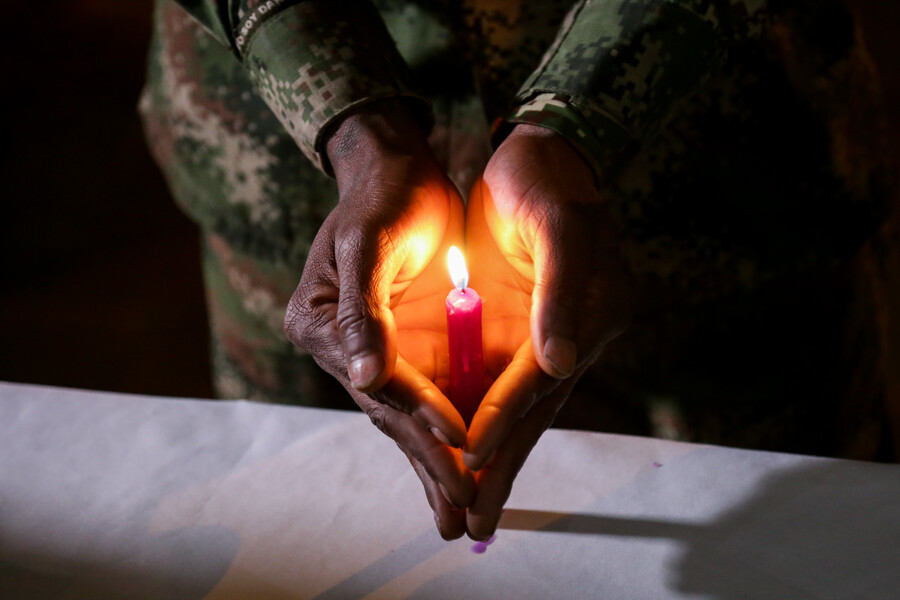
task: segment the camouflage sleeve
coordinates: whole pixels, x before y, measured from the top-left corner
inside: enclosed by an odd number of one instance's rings
[[[516,123],[527,123],[547,127],[566,137],[587,160],[598,175],[630,143],[644,141],[655,132],[679,101],[692,94],[709,75],[723,56],[728,41],[758,35],[758,22],[765,0],[580,0],[569,12],[553,44],[546,53],[540,65],[519,90],[512,110],[496,129],[500,137]]]
[[[303,152],[319,169],[331,173],[324,149],[324,132],[344,113],[361,104],[382,98],[397,97],[407,98],[426,129],[431,126],[431,107],[427,100],[413,92],[407,67],[378,12],[369,2],[361,0],[209,0],[176,0],[218,41],[230,47],[246,67],[257,90]]]

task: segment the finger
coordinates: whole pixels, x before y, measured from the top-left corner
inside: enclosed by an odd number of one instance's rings
[[[321,296],[325,293],[333,293],[334,302],[310,302],[308,297],[310,293],[302,282],[287,306],[284,322],[284,332],[287,339],[299,348],[309,353],[320,367],[347,386],[346,370],[342,349],[333,324],[333,315],[336,309],[338,289],[316,290],[315,295]]]
[[[411,416],[383,404],[354,389],[351,393],[376,427],[396,442],[405,453],[418,461],[426,471],[431,479],[438,483],[446,497],[454,506],[465,507],[471,504],[475,490],[474,477],[464,465],[459,452],[452,449],[443,443],[430,431],[422,426]]]
[[[386,383],[391,375],[396,357],[396,331],[389,305],[388,275],[385,271],[385,259],[378,236],[365,231],[366,227],[353,227],[343,231],[335,242],[335,258],[337,267],[339,295],[336,318],[340,340],[346,362],[349,380],[354,388],[366,392],[376,390]]]
[[[333,236],[327,220],[313,241],[299,284],[287,307],[284,323],[284,331],[287,338],[298,347],[310,353],[321,367],[347,385],[346,368],[343,352],[334,324],[339,294],[337,284],[337,276],[333,259]]]
[[[402,357],[398,355],[393,375],[386,385],[371,395],[378,401],[399,411],[410,415],[424,428],[430,430],[441,442],[454,447],[463,447],[467,433],[464,421],[457,410],[436,385]]]
[[[478,540],[486,540],[493,535],[502,514],[503,507],[508,499],[516,477],[539,438],[552,424],[559,410],[569,395],[578,377],[574,377],[566,381],[540,402],[519,422],[498,450],[493,458],[477,473],[477,494],[474,502],[467,512],[467,530],[471,538]]]
[[[586,213],[590,206],[573,202],[564,202],[543,207],[545,213],[541,219],[541,228],[536,233],[534,243],[535,285],[532,296],[531,331],[536,359],[546,374],[558,378],[565,378],[573,375],[580,358],[591,352],[594,348],[578,348],[577,343],[581,318],[594,319],[596,315],[582,313],[586,285],[594,276],[595,265],[592,260],[593,237],[597,235],[588,224],[593,221]]]
[[[528,413],[534,405],[559,385],[560,381],[547,375],[536,362],[532,348],[531,339],[522,344],[507,368],[498,378],[487,392],[472,420],[463,454],[465,465],[472,471],[479,470],[503,442],[516,423]]]
[[[620,256],[618,239],[613,218],[605,205],[598,203],[568,203],[565,208],[565,215],[561,220],[560,238],[568,241],[568,246],[557,243],[550,244],[536,255],[536,270],[546,275],[546,281],[535,289],[531,328],[534,335],[543,336],[536,346],[542,358],[556,365],[562,373],[571,363],[560,367],[559,361],[565,361],[571,348],[565,341],[575,342],[576,354],[575,367],[579,368],[596,360],[606,344],[625,330],[631,317],[630,286]],[[574,335],[561,343],[553,341],[557,331],[571,331]]]
[[[465,510],[455,508],[447,499],[436,482],[431,478],[423,465],[411,456],[407,456],[423,486],[427,500],[434,514],[435,523],[442,538],[449,541],[461,537],[466,531],[466,523]]]

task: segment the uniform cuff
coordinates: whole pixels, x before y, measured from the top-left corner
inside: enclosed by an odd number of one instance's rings
[[[632,138],[621,124],[607,115],[597,110],[592,111],[589,119],[576,107],[571,103],[569,96],[563,94],[541,93],[517,106],[496,126],[493,138],[496,145],[512,130],[516,124],[528,124],[547,128],[564,137],[581,155],[593,170],[598,181],[602,180],[609,167],[610,163],[619,158],[632,143]]]
[[[432,114],[429,102],[411,89],[407,67],[376,10],[368,3],[333,0],[329,1],[309,1],[290,6],[253,28],[241,42],[240,52],[256,88],[306,156],[321,170],[330,173],[331,169],[326,157],[324,133],[331,124],[356,107],[371,101],[396,97],[406,97],[426,131],[431,126]]]

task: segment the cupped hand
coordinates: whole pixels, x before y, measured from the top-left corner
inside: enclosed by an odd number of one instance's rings
[[[616,234],[612,218],[603,202],[589,166],[565,140],[549,129],[519,124],[497,150],[472,191],[466,215],[467,252],[470,259],[471,285],[483,297],[483,329],[486,370],[493,381],[470,425],[464,455],[465,464],[476,473],[476,499],[467,514],[468,533],[477,540],[489,537],[494,531],[517,474],[537,440],[550,425],[580,376],[599,356],[605,344],[621,333],[629,318],[628,286],[618,255]]]
[[[463,206],[457,191],[438,166],[411,112],[397,99],[369,103],[341,121],[325,146],[337,180],[340,200],[313,241],[299,286],[290,301],[285,321],[285,333],[292,342],[311,353],[319,365],[340,381],[372,421],[404,451],[422,481],[441,535],[450,540],[465,533],[465,509],[474,498],[474,475],[463,465],[461,448],[466,438],[465,422],[440,390],[446,386],[448,363],[444,299],[450,286],[445,261],[449,245],[460,244],[463,237]]]

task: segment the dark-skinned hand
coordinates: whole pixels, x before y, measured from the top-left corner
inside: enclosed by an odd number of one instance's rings
[[[536,442],[552,422],[580,376],[598,357],[606,344],[622,332],[629,319],[628,285],[619,260],[613,220],[598,191],[590,168],[573,147],[553,131],[535,126],[518,125],[492,156],[482,178],[474,185],[467,208],[466,235],[472,286],[484,298],[483,329],[486,370],[493,381],[471,423],[464,452],[464,462],[476,474],[477,496],[467,512],[467,529],[471,538],[486,539],[494,532],[516,476]]]
[[[319,365],[340,381],[373,423],[396,443],[407,456],[423,484],[440,533],[447,540],[465,534],[465,509],[474,499],[474,476],[463,464],[461,448],[466,438],[465,422],[440,389],[446,388],[448,364],[444,300],[450,287],[445,258],[450,245],[461,245],[464,232],[464,208],[456,189],[437,164],[411,111],[400,100],[383,100],[364,105],[343,119],[327,139],[326,150],[337,180],[340,201],[320,229],[312,245],[299,286],[290,301],[285,321],[285,333],[292,342],[311,353]]]

